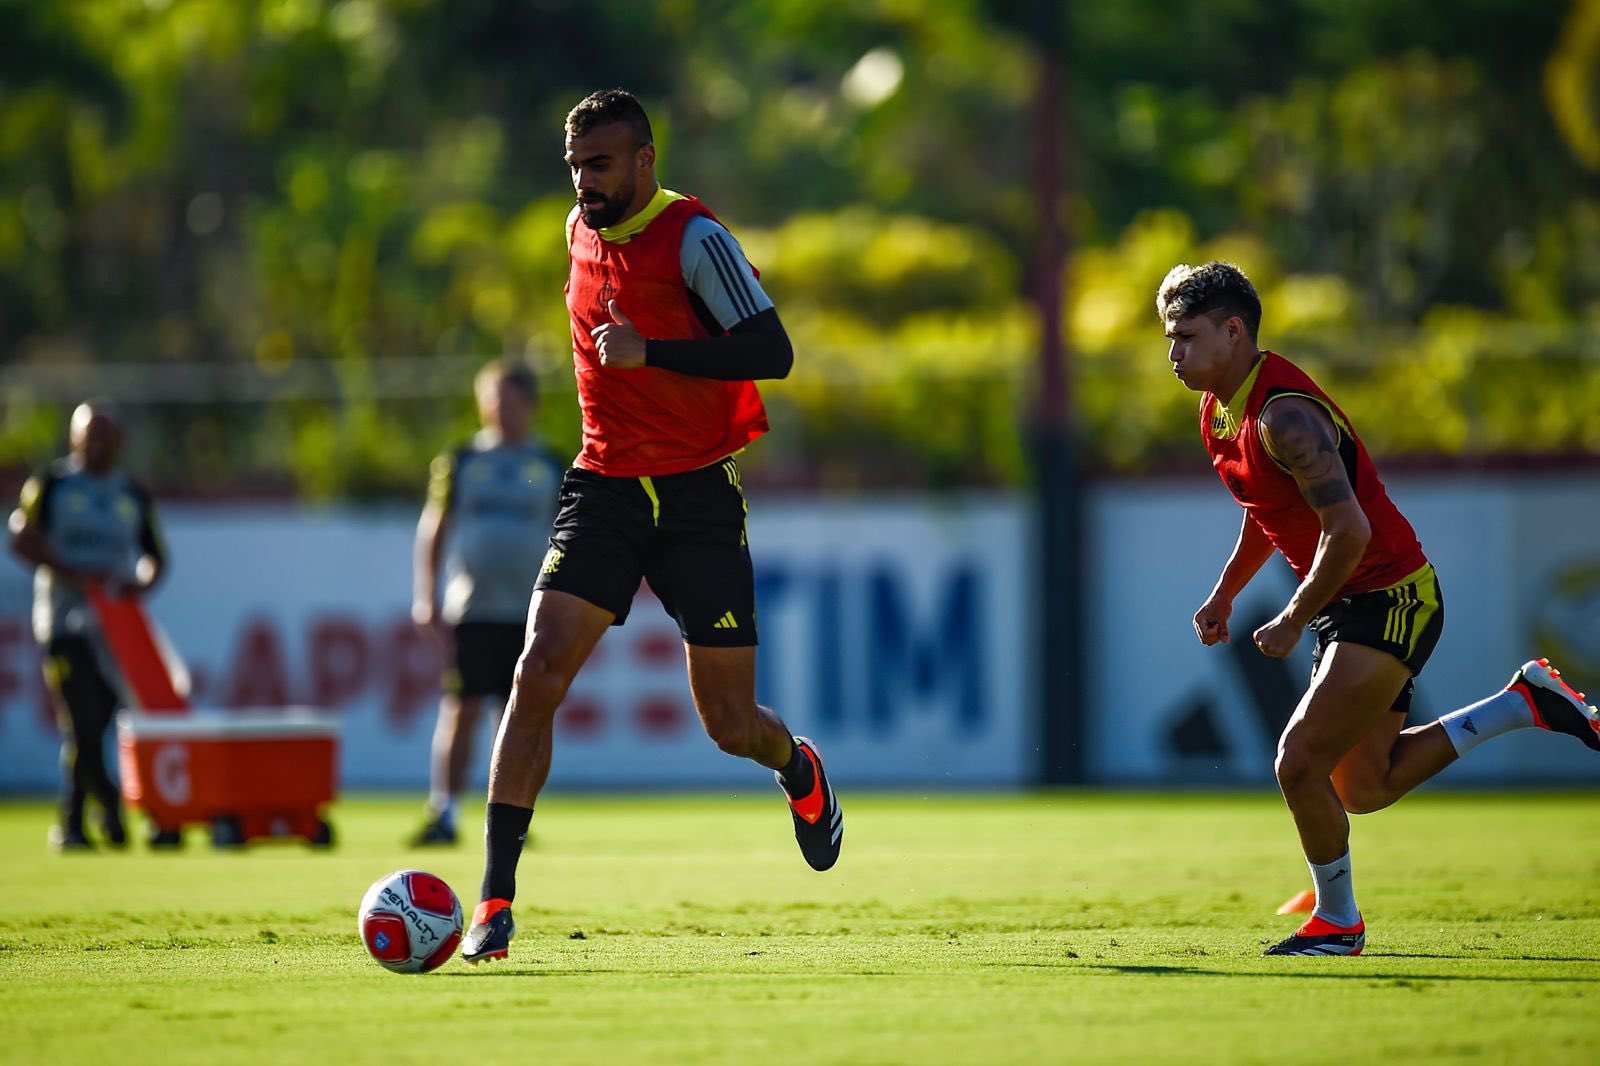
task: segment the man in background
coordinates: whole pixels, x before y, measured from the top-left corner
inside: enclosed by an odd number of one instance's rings
[[[119,678],[105,648],[86,592],[95,585],[108,595],[143,595],[162,575],[165,556],[148,492],[119,468],[123,434],[113,407],[103,400],[83,402],[70,417],[69,454],[26,481],[9,523],[12,551],[35,568],[33,630],[42,650],[45,678],[64,735],[61,756],[63,780],[59,820],[47,837],[55,850],[88,850],[94,846],[85,831],[86,801],[92,796],[99,805],[99,826],[104,842],[119,849],[127,844],[119,791],[109,774],[104,754],[106,734],[120,703]]]
[[[527,604],[548,543],[563,466],[529,430],[538,402],[536,378],[525,365],[499,360],[485,365],[475,377],[475,394],[482,428],[468,443],[434,459],[428,497],[416,530],[413,617],[418,626],[436,635],[447,654],[442,696],[431,751],[427,821],[412,839],[413,846],[452,845],[457,841],[457,798],[467,782],[475,732],[485,698],[508,699],[522,646]],[[440,562],[444,562],[443,604],[440,608]]]

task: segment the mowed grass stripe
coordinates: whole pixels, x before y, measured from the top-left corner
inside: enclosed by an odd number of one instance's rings
[[[818,876],[799,859],[781,800],[764,792],[742,797],[551,796],[542,801],[519,875],[518,940],[508,963],[474,970],[457,961],[424,978],[390,975],[365,958],[354,931],[354,908],[368,883],[394,868],[420,866],[446,877],[471,908],[481,868],[478,847],[414,853],[399,846],[416,817],[416,800],[354,799],[333,812],[341,844],[328,854],[285,844],[217,854],[195,833],[183,852],[52,856],[43,848],[46,804],[0,805],[0,1062],[687,1062],[904,1063],[1349,1060],[1590,1062],[1600,1060],[1600,892],[1600,797],[1586,794],[1474,795],[1432,790],[1355,824],[1355,879],[1369,925],[1369,953],[1358,959],[1264,960],[1258,952],[1295,924],[1271,911],[1307,881],[1286,812],[1271,794],[850,795],[846,855],[837,869]]]

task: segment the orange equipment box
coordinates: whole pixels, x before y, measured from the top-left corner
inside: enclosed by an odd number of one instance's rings
[[[150,714],[125,711],[118,715],[119,764],[125,801],[144,810],[156,826],[155,842],[176,845],[183,824],[208,823],[215,846],[235,846],[262,837],[299,837],[316,846],[332,844],[332,829],[322,812],[336,795],[338,722],[333,716],[301,709]]]
[[[299,837],[318,847],[332,844],[333,833],[323,811],[336,795],[338,722],[334,716],[299,708],[229,711],[193,711],[174,675],[184,670],[173,649],[166,645],[137,598],[115,596],[94,585],[87,592],[134,709],[118,714],[119,767],[125,801],[144,810],[156,827],[150,843],[159,847],[179,845],[184,824],[208,823],[215,846],[228,847],[265,837]]]

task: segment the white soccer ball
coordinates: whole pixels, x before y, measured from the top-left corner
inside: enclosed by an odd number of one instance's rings
[[[425,973],[436,969],[451,957],[460,942],[463,928],[463,913],[459,900],[451,888],[437,876],[418,870],[401,870],[380,879],[370,887],[363,898],[358,913],[358,929],[366,949],[379,964],[392,971],[402,973]]]

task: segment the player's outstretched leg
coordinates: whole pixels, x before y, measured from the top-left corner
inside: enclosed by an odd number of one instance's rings
[[[1513,676],[1506,691],[1517,692],[1528,702],[1536,725],[1547,730],[1563,733],[1576,737],[1593,750],[1600,751],[1600,710],[1588,702],[1584,693],[1575,690],[1563,680],[1559,670],[1546,658],[1526,662]]]
[[[502,716],[491,757],[485,818],[485,870],[477,907],[461,946],[463,959],[470,963],[507,957],[515,929],[510,910],[516,891],[516,870],[532,819],[534,804],[550,772],[554,715],[572,680],[616,615],[571,594],[538,588],[530,601],[527,646],[518,662],[513,691]]]
[[[817,871],[829,870],[839,859],[843,833],[843,815],[815,744],[804,737],[793,736],[776,712],[755,702],[755,647],[751,645],[724,647],[686,643],[690,685],[698,713],[709,737],[727,754],[750,759],[774,771],[777,782],[786,797],[792,815],[796,839],[808,864]]]
[[[838,861],[842,845],[843,827],[842,810],[827,777],[820,754],[813,742],[797,735],[794,739],[796,752],[790,763],[798,772],[786,768],[775,772],[775,778],[789,801],[797,842],[808,864],[818,872],[828,870]],[[805,781],[809,776],[810,788],[796,787],[797,783]]]

